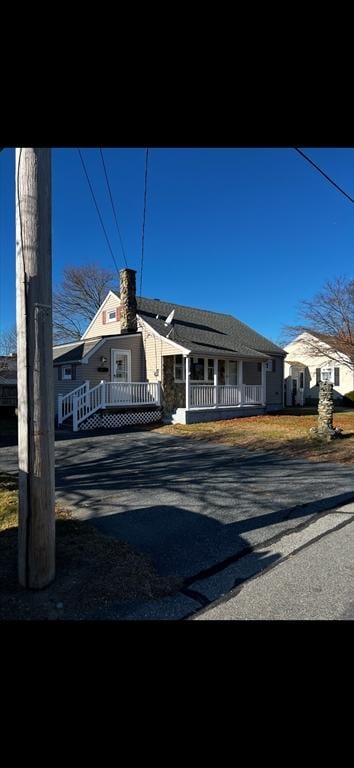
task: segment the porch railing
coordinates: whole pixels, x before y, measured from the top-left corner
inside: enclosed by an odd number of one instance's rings
[[[58,423],[60,426],[63,422],[65,420],[73,415],[73,407],[74,399],[75,395],[80,396],[84,395],[89,389],[89,381],[85,381],[82,385],[71,391],[65,395],[58,395]]]
[[[83,420],[100,409],[112,406],[137,405],[161,405],[161,390],[159,382],[139,382],[127,383],[102,381],[90,390],[88,382],[64,396],[58,395],[58,423],[62,424],[65,419],[72,415],[73,423],[73,430],[76,431]]]
[[[111,382],[105,382],[105,403],[107,406],[114,405],[137,404],[142,405],[155,404],[160,405],[160,384],[157,382],[133,382],[129,383]]]
[[[216,386],[212,385],[190,385],[190,408],[217,407],[222,407],[248,405],[259,405],[264,403],[263,390],[263,385],[220,385]]]

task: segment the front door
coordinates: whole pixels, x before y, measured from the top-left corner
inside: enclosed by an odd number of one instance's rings
[[[131,402],[131,387],[128,386],[131,381],[131,354],[130,350],[112,350],[112,360],[111,364],[112,376],[112,381],[118,386],[111,386],[111,404],[121,404]]]
[[[112,379],[114,382],[127,383],[131,381],[131,361],[130,359],[131,355],[129,350],[112,350]]]

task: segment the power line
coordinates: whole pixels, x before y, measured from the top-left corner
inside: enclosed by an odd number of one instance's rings
[[[296,151],[301,155],[313,166],[336,188],[338,190],[347,198],[353,203],[354,203],[354,199],[349,195],[338,185],[317,165],[299,149],[295,147],[293,149]]]
[[[140,289],[139,294],[141,298],[142,292],[142,286],[143,268],[144,248],[145,226],[146,210],[147,188],[147,181],[148,159],[148,153],[150,149],[146,148],[145,165],[145,178],[144,201],[143,221],[142,230],[142,246],[141,259],[140,282]]]
[[[106,167],[103,156],[102,148],[99,148],[105,176],[109,194],[112,207],[114,216],[119,237],[120,242],[125,263],[126,267],[128,267],[128,265],[126,257],[122,239],[117,217],[110,186],[107,172]]]
[[[116,261],[109,239],[105,228],[103,222],[102,218],[90,180],[88,174],[81,152],[79,148],[77,148],[88,184],[93,198],[98,215],[109,249],[116,269],[119,275],[119,268]]]

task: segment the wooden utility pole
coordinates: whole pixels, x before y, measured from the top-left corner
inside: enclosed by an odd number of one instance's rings
[[[46,148],[16,148],[16,293],[17,339],[19,490],[19,545],[18,568],[20,584],[28,588],[43,588],[55,578],[55,519],[54,496],[54,400],[52,346],[52,289],[51,266],[51,150]]]

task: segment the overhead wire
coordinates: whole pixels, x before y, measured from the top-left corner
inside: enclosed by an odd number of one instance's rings
[[[99,148],[101,158],[103,166],[106,181],[110,199],[113,212],[117,229],[121,247],[126,267],[128,267],[125,251],[121,234],[118,222],[118,220],[112,194],[107,171],[106,166],[103,155],[102,148]]]
[[[140,281],[140,286],[139,295],[141,299],[142,291],[143,267],[144,257],[144,248],[145,228],[146,212],[147,190],[147,185],[148,163],[148,155],[150,149],[146,148],[145,161],[145,171],[144,194],[144,208],[143,213],[142,236],[142,245],[141,258]]]
[[[339,191],[347,198],[354,204],[354,199],[348,194],[327,174],[303,152],[299,148],[295,147],[293,149],[301,155],[308,162],[322,175]]]
[[[106,240],[109,249],[116,269],[119,275],[119,268],[114,254],[112,248],[111,244],[106,231],[100,211],[90,180],[82,154],[79,148],[77,148],[81,161],[82,165],[91,193],[100,221]]]

